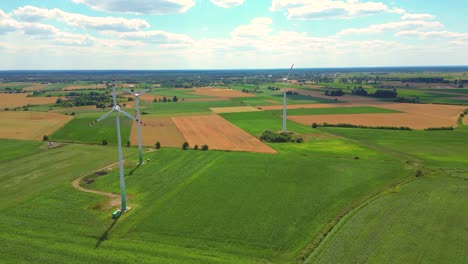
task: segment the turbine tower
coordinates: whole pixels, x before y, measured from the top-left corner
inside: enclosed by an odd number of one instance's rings
[[[288,80],[290,74],[294,66],[294,64],[293,64],[290,69],[287,75],[287,77],[283,78],[283,87],[284,85],[283,94],[284,92],[283,101],[283,119],[282,128],[282,132],[286,132],[286,107],[287,109],[286,100],[286,83]]]
[[[89,125],[93,125],[98,122],[103,120],[108,117],[114,112],[116,113],[116,121],[118,144],[119,169],[120,171],[120,185],[121,203],[121,207],[120,211],[123,212],[127,211],[126,200],[125,184],[124,177],[123,160],[121,139],[120,126],[120,120],[119,115],[122,114],[131,119],[134,120],[136,119],[133,116],[122,110],[121,110],[119,105],[117,104],[115,86],[115,79],[113,79],[112,88],[113,107],[112,110],[102,116]]]
[[[124,89],[124,91],[135,96],[135,100],[136,102],[135,106],[136,112],[136,118],[137,124],[138,138],[139,158],[139,166],[143,163],[142,148],[141,127],[141,120],[139,108],[139,96],[149,91],[150,90],[144,90],[138,93],[139,92],[133,92],[127,89]]]

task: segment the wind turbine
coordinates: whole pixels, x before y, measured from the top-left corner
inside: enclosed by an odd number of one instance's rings
[[[141,128],[141,123],[139,107],[139,96],[149,91],[148,89],[140,92],[133,92],[127,89],[122,89],[126,92],[135,96],[136,106],[135,104],[136,114],[137,128],[138,134],[138,138],[139,158],[139,165],[141,165],[143,161],[142,152],[142,147]]]
[[[282,132],[286,132],[286,107],[287,109],[286,100],[286,83],[288,80],[290,74],[293,69],[294,65],[295,64],[293,64],[290,69],[287,75],[287,77],[283,78],[283,84],[284,88],[283,90],[284,94],[283,99],[283,117]]]
[[[117,104],[115,86],[115,78],[112,84],[112,90],[113,106],[112,110],[102,116],[98,119],[91,123],[90,125],[93,125],[100,121],[101,121],[108,117],[114,112],[116,113],[116,125],[117,129],[118,147],[119,166],[120,172],[120,185],[121,203],[121,207],[120,212],[124,212],[127,210],[126,201],[125,183],[124,178],[123,160],[122,153],[121,135],[120,130],[120,120],[119,115],[122,114],[131,119],[136,120],[133,116],[122,110],[121,110],[119,105]]]

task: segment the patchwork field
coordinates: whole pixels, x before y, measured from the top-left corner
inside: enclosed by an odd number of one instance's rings
[[[61,97],[27,97],[28,93],[5,94],[4,93],[0,94],[0,107],[1,109],[6,108],[13,108],[20,107],[24,106],[28,104],[33,105],[54,104],[57,100],[57,99]]]
[[[189,143],[192,146],[196,144],[200,146],[205,144],[209,145],[210,149],[242,151],[270,153],[275,153],[277,152],[256,138],[217,115],[208,115],[206,116],[172,117],[172,119]]]
[[[403,126],[415,129],[421,129],[437,127],[456,127],[459,114],[463,112],[464,106],[438,105],[416,104],[404,104],[389,103],[385,104],[380,104],[379,107],[387,109],[391,109],[402,113],[372,114],[364,114],[352,115],[348,114],[326,115],[288,115],[289,119],[305,125],[310,125],[313,123],[348,124],[370,126],[391,126],[398,127]]]
[[[35,140],[42,140],[43,136],[51,134],[71,120],[72,117],[65,115],[55,113],[24,111],[0,111],[0,138],[12,139]]]
[[[97,84],[95,85],[72,85],[64,87],[62,90],[69,91],[79,90],[88,89],[103,89],[107,87],[103,84]]]
[[[185,141],[184,137],[178,128],[170,117],[166,117],[154,118],[144,116],[142,119],[143,124],[141,125],[142,145],[147,146],[154,146],[157,141],[159,141],[163,147],[181,147]],[[133,122],[131,135],[130,137],[130,141],[132,145],[137,145],[138,143],[137,123]]]
[[[27,91],[30,92],[44,89],[45,88],[49,85],[47,84],[36,84],[23,88],[23,91]]]
[[[244,112],[250,112],[261,111],[260,109],[250,106],[242,106],[240,107],[220,107],[210,108],[210,110],[216,113],[227,113]]]
[[[230,98],[245,97],[255,97],[255,95],[250,93],[244,93],[238,90],[229,89],[221,88],[205,87],[203,88],[195,88],[193,89],[195,94],[200,95],[218,97]]]

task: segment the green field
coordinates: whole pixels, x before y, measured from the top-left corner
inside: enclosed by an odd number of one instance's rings
[[[100,156],[109,155],[100,150],[113,150],[109,147],[69,146],[50,151],[65,151],[55,155],[37,154],[48,157],[46,161],[35,163],[27,162],[26,171],[13,170],[21,160],[11,164],[0,164],[0,169],[13,171],[6,176],[6,181],[13,181],[21,175],[32,177],[34,169],[38,167],[47,172],[47,179],[38,179],[34,181],[35,192],[15,203],[16,207],[9,207],[3,210],[2,226],[2,240],[9,244],[9,249],[3,248],[2,255],[24,261],[34,256],[43,259],[53,258],[58,262],[68,262],[76,259],[91,262],[132,259],[128,252],[136,251],[142,262],[162,261],[169,263],[197,260],[204,263],[229,261],[242,263],[259,261],[290,262],[325,224],[354,200],[389,183],[411,174],[412,170],[405,169],[403,163],[394,158],[343,140],[335,139],[328,142],[311,142],[301,145],[281,145],[279,155],[214,151],[205,152],[165,149],[146,155],[152,161],[136,170],[133,162],[127,163],[127,175],[134,170],[127,178],[128,193],[133,197],[130,203],[135,209],[117,223],[99,249],[89,254],[83,254],[93,249],[101,236],[112,223],[108,220],[109,210],[91,209],[103,203],[103,199],[91,194],[85,194],[72,189],[70,181],[97,164],[91,163],[78,169],[70,167],[85,162],[81,157],[98,161],[94,153],[99,149]],[[117,173],[111,173],[98,179],[89,188],[118,192]],[[69,156],[62,156],[66,153],[75,157],[76,163],[68,162],[65,168],[55,169],[60,160],[74,160]],[[18,219],[20,224],[6,228],[13,219]],[[54,221],[54,225],[47,225],[51,217],[63,216]],[[22,245],[31,245],[28,254],[24,254]],[[23,182],[21,188],[27,190],[28,182]],[[30,158],[39,161],[44,159],[37,156]],[[308,168],[321,167],[320,172]],[[358,154],[362,160],[352,159]],[[69,176],[63,175],[63,170],[67,171]]]
[[[468,215],[465,209],[468,195],[468,153],[466,149],[468,142],[468,130],[462,129],[451,131],[387,131],[383,132],[373,131],[330,129],[326,128],[327,132],[345,136],[376,149],[384,150],[402,158],[406,158],[408,163],[423,163],[429,168],[423,172],[423,177],[406,185],[400,186],[385,192],[376,199],[350,214],[332,233],[309,259],[309,263],[341,263],[349,261],[381,263],[390,260],[402,263],[426,262],[431,263],[463,263],[468,256],[465,247],[468,237],[466,233],[466,220]]]
[[[99,144],[104,140],[107,140],[109,144],[117,144],[117,137],[115,121],[115,114],[114,114],[90,127],[89,124],[104,114],[105,112],[100,113],[79,113],[69,122],[50,136],[51,140],[59,141],[88,143]],[[122,144],[126,144],[130,137],[132,120],[122,115],[120,117],[121,127]]]

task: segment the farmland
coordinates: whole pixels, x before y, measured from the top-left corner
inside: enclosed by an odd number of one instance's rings
[[[22,107],[28,105],[34,105],[51,104],[56,102],[59,97],[28,97],[28,94],[22,93],[20,94],[2,94],[0,97],[0,109]]]
[[[0,258],[6,262],[89,263],[298,263],[400,262],[461,263],[468,257],[463,247],[468,243],[466,234],[467,172],[468,119],[459,115],[468,107],[461,100],[466,88],[455,88],[453,81],[465,78],[460,74],[444,74],[449,84],[418,85],[412,81],[406,86],[383,78],[397,78],[392,74],[379,76],[379,82],[369,73],[316,74],[299,70],[297,77],[308,79],[308,84],[293,80],[288,93],[287,130],[302,138],[304,142],[273,143],[259,140],[266,129],[278,134],[282,129],[282,84],[274,81],[283,75],[265,78],[260,73],[239,77],[201,76],[181,71],[176,78],[133,74],[117,77],[118,101],[124,110],[133,115],[135,102],[120,89],[151,90],[140,98],[144,165],[137,166],[137,123],[121,115],[121,126],[128,205],[133,209],[116,220],[110,219],[120,189],[116,146],[117,140],[114,114],[92,126],[88,125],[111,109],[108,101],[102,107],[55,104],[57,96],[69,96],[71,92],[108,94],[106,79],[93,74],[88,81],[77,80],[80,76],[54,74],[48,79],[6,83],[0,86],[36,90],[33,97],[26,97],[27,93],[1,93],[0,97],[13,96],[55,101],[29,107],[28,111],[0,111],[0,214],[0,237],[6,246],[0,248]],[[392,100],[351,94],[352,86],[359,85],[373,93],[385,85],[394,85],[401,96],[421,99],[418,103],[403,103]],[[311,128],[312,122],[359,124],[375,126],[408,126],[415,130],[399,130],[323,127]],[[345,95],[336,97],[323,94],[326,89],[343,89]],[[367,83],[355,81],[367,74],[372,77]],[[454,130],[422,130],[444,126]],[[40,142],[46,134],[53,143]],[[414,78],[410,73],[401,78]],[[184,141],[190,145],[182,150]],[[208,150],[200,150],[206,143]],[[154,147],[159,140],[161,148]],[[157,73],[165,76],[174,73]]]

